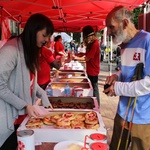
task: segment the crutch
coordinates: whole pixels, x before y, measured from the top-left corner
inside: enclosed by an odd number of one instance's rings
[[[122,138],[123,132],[125,127],[126,119],[128,115],[128,111],[131,103],[132,97],[130,97],[128,103],[126,111],[125,116],[123,120],[121,132],[120,136],[117,147],[117,150],[119,150]]]
[[[137,97],[135,97],[134,100],[133,107],[130,119],[128,132],[127,137],[126,143],[125,150],[127,150],[129,141],[129,137],[131,132],[132,127],[132,123],[134,115],[134,111],[136,106]],[[137,77],[136,75],[135,79],[138,80],[142,79],[143,67],[143,63],[139,63],[138,65],[137,72]]]
[[[119,150],[122,138],[123,133],[125,126],[126,121],[128,114],[129,108],[131,103],[132,97],[130,97],[128,103],[125,115],[123,120],[121,132],[117,147],[117,150]],[[135,73],[131,80],[132,81],[140,80],[142,77],[143,67],[143,63],[138,63],[140,64],[137,64],[135,71]],[[133,119],[135,106],[136,106],[136,99],[137,99],[135,96],[134,101],[132,112],[131,117],[130,121],[131,120],[129,127],[128,135],[127,136],[126,145],[125,149],[128,147],[129,137],[131,131],[132,123],[131,123]]]
[[[132,126],[133,117],[134,115],[134,111],[136,104],[137,97],[135,97],[134,100],[134,102],[131,115],[130,120],[128,132],[127,137],[125,149],[126,150],[128,149],[129,138]]]

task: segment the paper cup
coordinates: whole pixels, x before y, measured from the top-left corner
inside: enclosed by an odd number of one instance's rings
[[[32,130],[19,130],[21,131],[17,131],[17,136],[18,146],[18,150],[35,150],[34,134],[34,131]]]

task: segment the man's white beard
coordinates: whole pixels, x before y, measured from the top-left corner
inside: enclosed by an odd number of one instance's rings
[[[125,41],[127,37],[127,32],[125,32],[122,28],[122,27],[119,28],[121,29],[117,31],[114,38],[112,40],[114,44],[118,45]]]

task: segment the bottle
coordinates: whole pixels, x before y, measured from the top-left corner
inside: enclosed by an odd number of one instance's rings
[[[51,86],[51,84],[48,84],[47,88],[46,89],[47,96],[49,97],[53,96],[53,90]]]
[[[71,96],[71,90],[69,86],[68,82],[66,82],[66,85],[64,89],[64,95],[67,97]]]

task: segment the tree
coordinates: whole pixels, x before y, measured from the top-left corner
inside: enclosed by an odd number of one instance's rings
[[[134,17],[133,21],[135,25],[135,26],[138,30],[138,16],[143,13],[143,8],[141,7],[137,7],[139,8],[135,8],[133,11]]]

